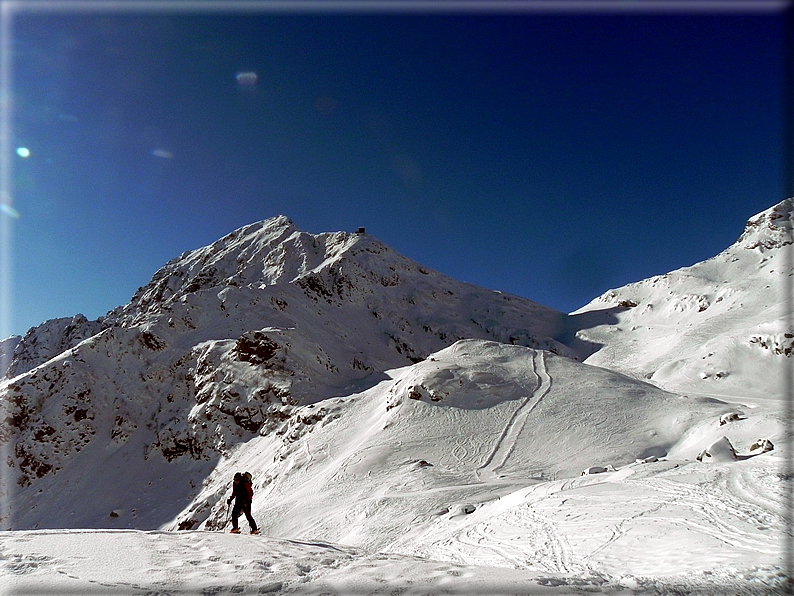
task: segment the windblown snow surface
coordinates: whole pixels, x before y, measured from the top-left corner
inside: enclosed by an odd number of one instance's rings
[[[13,355],[1,388],[4,399],[0,594],[469,594],[787,594],[785,496],[791,489],[784,456],[783,373],[791,363],[793,330],[787,327],[782,277],[792,273],[784,252],[791,243],[792,199],[750,219],[740,241],[709,261],[611,291],[568,316],[529,301],[457,282],[403,258],[365,234],[305,234],[282,217],[255,224],[170,262],[124,306],[93,322],[80,317],[50,321],[2,344]],[[253,513],[263,533],[230,535],[226,501],[233,472],[248,470],[254,475]]]

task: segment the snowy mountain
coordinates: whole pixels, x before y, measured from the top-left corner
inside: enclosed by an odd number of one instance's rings
[[[19,336],[12,336],[0,341],[0,372],[4,377],[8,371],[8,370],[15,351],[22,338]]]
[[[99,436],[120,446],[140,427],[153,434],[146,444],[170,460],[186,453],[197,459],[211,458],[247,438],[274,430],[295,406],[352,393],[385,377],[383,371],[417,361],[461,338],[481,338],[547,349],[575,358],[576,352],[553,338],[566,332],[562,314],[529,301],[458,282],[409,261],[369,236],[343,233],[312,235],[297,230],[287,218],[280,217],[240,229],[210,246],[184,254],[161,269],[125,306],[95,322],[81,318],[53,320],[31,330],[16,346],[5,387],[10,405],[9,424],[0,432],[5,439],[15,435],[15,475],[22,486],[62,468],[67,460]]]
[[[100,321],[90,321],[80,314],[71,318],[62,318],[49,320],[33,329],[23,338],[18,337],[10,338],[9,344],[6,377],[14,377],[24,373],[72,348],[85,339],[92,336],[101,330]]]
[[[670,390],[779,400],[783,395],[782,368],[790,364],[794,342],[794,331],[786,320],[792,306],[789,297],[784,295],[784,276],[791,276],[792,215],[794,199],[789,199],[751,218],[737,242],[718,255],[704,262],[609,291],[571,314],[589,326],[578,333],[580,337],[603,346],[587,359],[588,363],[621,371],[638,378],[644,378]],[[607,316],[611,321],[602,324],[599,319]]]
[[[18,586],[37,585],[75,573],[59,566],[27,562],[58,560],[57,547],[38,541],[36,528],[93,528],[183,531],[184,545],[168,538],[179,553],[220,534],[228,517],[225,501],[233,472],[247,469],[254,474],[254,516],[265,534],[294,542],[268,544],[305,562],[273,581],[273,564],[251,559],[252,582],[230,590],[286,593],[315,586],[304,593],[353,593],[368,580],[373,558],[384,561],[383,575],[393,582],[396,568],[429,586],[467,586],[447,576],[440,584],[428,561],[457,565],[455,573],[481,582],[516,570],[507,593],[531,593],[560,586],[591,591],[642,590],[760,593],[783,582],[780,507],[790,481],[779,474],[784,427],[780,412],[782,370],[790,364],[792,330],[785,328],[778,282],[787,274],[793,200],[788,200],[751,219],[740,241],[709,261],[609,292],[568,316],[530,301],[459,282],[408,260],[366,234],[307,234],[283,216],[253,224],[169,262],[125,305],[92,322],[81,316],[50,321],[0,345],[11,356],[3,382],[1,516],[0,557]],[[146,584],[103,582],[117,593],[202,593],[211,581],[182,560],[167,560],[169,570],[183,565],[187,574],[153,575]],[[15,538],[24,530],[39,550],[28,552]],[[214,568],[213,556],[200,565],[232,582],[238,581]],[[73,530],[56,534],[64,545],[74,545]],[[321,548],[312,554],[294,549],[297,544]],[[101,544],[102,534],[87,534],[82,539]],[[231,548],[212,543],[209,553]],[[501,593],[492,581],[487,593]]]

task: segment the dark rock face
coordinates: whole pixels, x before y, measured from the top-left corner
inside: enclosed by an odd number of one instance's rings
[[[263,333],[259,331],[255,331],[247,334],[238,339],[234,348],[234,352],[239,360],[257,365],[265,363],[271,360],[280,348],[278,344]]]

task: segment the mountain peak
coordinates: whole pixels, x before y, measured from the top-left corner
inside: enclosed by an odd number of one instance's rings
[[[254,236],[281,236],[300,231],[291,219],[283,215],[279,215],[274,217],[245,225],[231,232],[209,246],[215,248],[238,241],[243,238]]]
[[[792,244],[792,230],[794,230],[794,197],[790,197],[772,207],[757,214],[748,220],[743,233],[737,242],[739,246],[750,249],[772,249]]]
[[[110,319],[126,318],[126,314],[135,312],[137,316],[175,301],[188,294],[219,286],[260,287],[290,282],[325,263],[338,257],[360,239],[360,235],[344,232],[323,233],[316,235],[301,231],[288,217],[281,215],[243,226],[207,246],[183,253],[156,272],[149,284],[139,289],[129,304],[109,314]]]

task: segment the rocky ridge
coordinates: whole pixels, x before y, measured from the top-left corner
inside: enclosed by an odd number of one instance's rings
[[[557,340],[566,334],[564,315],[530,301],[459,282],[410,261],[368,235],[341,233],[311,235],[299,230],[283,216],[241,228],[209,246],[188,252],[165,265],[127,304],[92,322],[81,316],[49,321],[29,331],[17,345],[2,388],[7,406],[0,441],[13,446],[12,467],[17,484],[24,486],[61,469],[69,458],[95,440],[115,449],[140,429],[146,430],[145,453],[157,453],[169,460],[183,456],[207,460],[254,436],[272,433],[286,423],[295,407],[347,394],[383,379],[383,371],[416,362],[462,338],[480,338],[544,349],[577,358],[584,344],[565,345]]]

